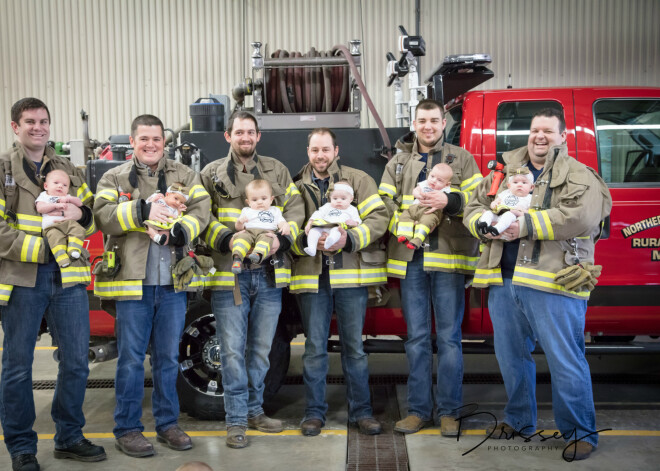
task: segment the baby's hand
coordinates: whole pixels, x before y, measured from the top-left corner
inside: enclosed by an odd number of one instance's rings
[[[285,236],[290,235],[290,228],[289,224],[285,221],[283,221],[279,223],[278,227],[281,235]]]
[[[354,227],[359,225],[360,224],[356,221],[351,219],[349,219],[345,221],[345,224],[348,226]]]
[[[495,210],[500,203],[500,199],[498,198],[493,201],[490,206],[491,208],[491,209]]]
[[[312,226],[314,221],[311,218],[306,225],[305,228],[305,234],[308,235],[310,230],[311,230]]]

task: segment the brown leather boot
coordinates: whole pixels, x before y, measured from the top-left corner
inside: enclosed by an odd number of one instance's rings
[[[163,443],[168,447],[174,450],[181,451],[191,449],[193,445],[191,438],[177,425],[173,426],[163,432],[157,433],[157,441]]]
[[[134,431],[122,436],[115,441],[115,448],[131,457],[144,457],[151,456],[155,454],[153,446],[144,436],[140,431]]]

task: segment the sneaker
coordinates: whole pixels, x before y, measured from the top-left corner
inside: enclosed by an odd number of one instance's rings
[[[260,264],[262,260],[262,255],[258,253],[253,252],[249,254],[248,257],[251,262],[252,263],[256,264]]]
[[[316,436],[320,434],[323,424],[322,420],[317,418],[312,418],[306,420],[301,423],[301,431],[304,436]]]
[[[244,448],[248,445],[248,440],[246,434],[246,427],[242,426],[229,426],[227,429],[226,444],[228,447],[237,449]]]
[[[35,454],[20,454],[13,458],[12,459],[12,471],[40,471],[40,467],[36,458]]]
[[[487,227],[490,225],[484,221],[479,221],[477,224],[477,230],[480,234],[485,235],[487,232]]]
[[[459,420],[452,416],[441,416],[440,423],[441,435],[447,437],[457,437],[459,434]]]
[[[69,256],[74,259],[79,259],[81,254],[80,255],[80,251],[76,250],[73,250],[69,252]]]
[[[486,431],[487,436],[492,439],[509,439],[513,438],[516,433],[515,429],[506,423],[502,422],[494,426],[489,427]]]
[[[382,426],[377,420],[372,417],[368,417],[357,420],[357,424],[359,432],[364,435],[376,435],[380,434],[382,430]]]
[[[106,454],[103,447],[95,445],[88,440],[83,438],[82,440],[66,448],[54,448],[54,458],[59,459],[63,459],[67,458],[83,462],[92,462],[101,461],[106,459]]]
[[[587,442],[578,440],[579,441],[574,440],[567,444],[562,453],[562,457],[565,461],[570,462],[578,460],[583,460],[587,459],[594,450],[593,445]]]
[[[432,421],[428,420],[424,420],[416,416],[412,415],[408,415],[407,417],[395,423],[394,431],[407,434],[414,433],[418,432],[419,430],[432,424]]]
[[[191,439],[177,424],[163,432],[157,432],[157,441],[164,444],[168,447],[174,450],[181,451],[190,449],[194,446]]]
[[[248,427],[262,432],[269,433],[278,433],[283,431],[283,426],[281,421],[277,419],[273,419],[268,417],[263,413],[255,417],[248,418]]]
[[[242,262],[238,259],[234,259],[231,269],[232,273],[236,274],[240,274],[242,271]]]
[[[133,431],[117,439],[116,440],[115,445],[116,449],[131,457],[145,457],[154,455],[155,453],[153,445],[147,440],[141,432],[137,431]]]

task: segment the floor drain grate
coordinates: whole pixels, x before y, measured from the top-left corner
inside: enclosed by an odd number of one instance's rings
[[[114,379],[88,379],[87,384],[87,389],[114,389],[115,382]],[[33,382],[33,390],[48,390],[55,389],[56,380],[37,380]],[[153,387],[153,382],[151,378],[145,378],[144,387]]]

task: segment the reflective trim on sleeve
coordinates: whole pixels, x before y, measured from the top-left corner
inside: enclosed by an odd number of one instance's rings
[[[389,222],[388,227],[388,231],[390,232],[396,236],[397,234],[397,229],[399,221],[400,215],[401,214],[398,210],[396,211],[395,211]]]
[[[226,226],[216,221],[211,221],[208,226],[206,232],[205,241],[211,248],[215,248],[217,244],[216,242],[219,235],[223,230],[229,230]]]
[[[93,195],[89,189],[89,188],[86,183],[83,183],[77,190],[76,196],[84,203],[82,204],[87,204],[87,202],[93,199]]]
[[[361,224],[354,228],[350,229],[350,231],[358,235],[359,245],[355,250],[360,250],[367,246],[371,243],[370,236],[370,231],[367,225]]]
[[[476,238],[480,239],[480,235],[477,229],[477,224],[479,220],[483,213],[482,212],[478,212],[473,215],[470,219],[468,223],[468,228],[471,234]]]
[[[190,190],[188,194],[189,200],[191,200],[195,198],[205,196],[209,196],[209,195],[205,188],[201,185],[194,185]]]
[[[181,225],[187,230],[189,237],[188,241],[192,241],[199,236],[201,230],[199,222],[196,217],[189,215],[183,215],[180,220]]]
[[[96,199],[101,198],[105,199],[112,202],[116,202],[118,199],[118,191],[115,189],[103,189],[105,190],[100,190],[96,195]]]
[[[37,237],[27,234],[24,237],[23,243],[21,249],[20,262],[27,262],[38,263],[38,257],[43,241],[42,237]]]
[[[414,205],[414,199],[415,199],[413,195],[403,195],[402,198],[402,202],[400,208],[402,210],[408,209],[413,203]]]
[[[135,229],[139,227],[136,223],[133,217],[133,210],[136,206],[137,202],[133,201],[126,201],[118,204],[117,209],[117,215],[118,221],[122,230],[126,232],[132,229]]]
[[[479,184],[483,179],[482,173],[477,173],[472,176],[468,178],[463,180],[460,185],[460,192],[470,192],[474,190]]]
[[[360,216],[363,219],[371,212],[375,209],[381,206],[385,206],[382,200],[378,194],[374,194],[367,198],[357,206]]]
[[[293,221],[289,221],[288,224],[290,228],[291,236],[294,240],[296,240],[300,234],[300,230],[297,222]]]
[[[17,213],[16,216],[16,222],[10,225],[16,229],[34,234],[40,235],[42,231],[42,216],[38,215],[32,215]]]
[[[88,236],[92,235],[93,234],[97,231],[94,218],[93,219],[92,217],[90,226],[85,229],[85,235]]]
[[[384,196],[389,197],[393,199],[395,197],[396,193],[396,187],[387,183],[381,182],[379,186],[378,191],[381,196]]]
[[[547,210],[541,210],[528,213],[532,221],[536,235],[538,240],[554,240],[554,233]]]
[[[0,198],[0,217],[4,219],[5,217],[5,212],[6,204],[5,200]]]
[[[429,227],[419,223],[415,226],[414,234],[413,238],[417,238],[423,241],[424,241],[429,234],[431,230]]]
[[[143,293],[142,290],[142,280],[112,281],[107,282],[95,280],[94,289],[94,295],[105,298],[115,298],[119,299],[124,298],[141,298]]]

